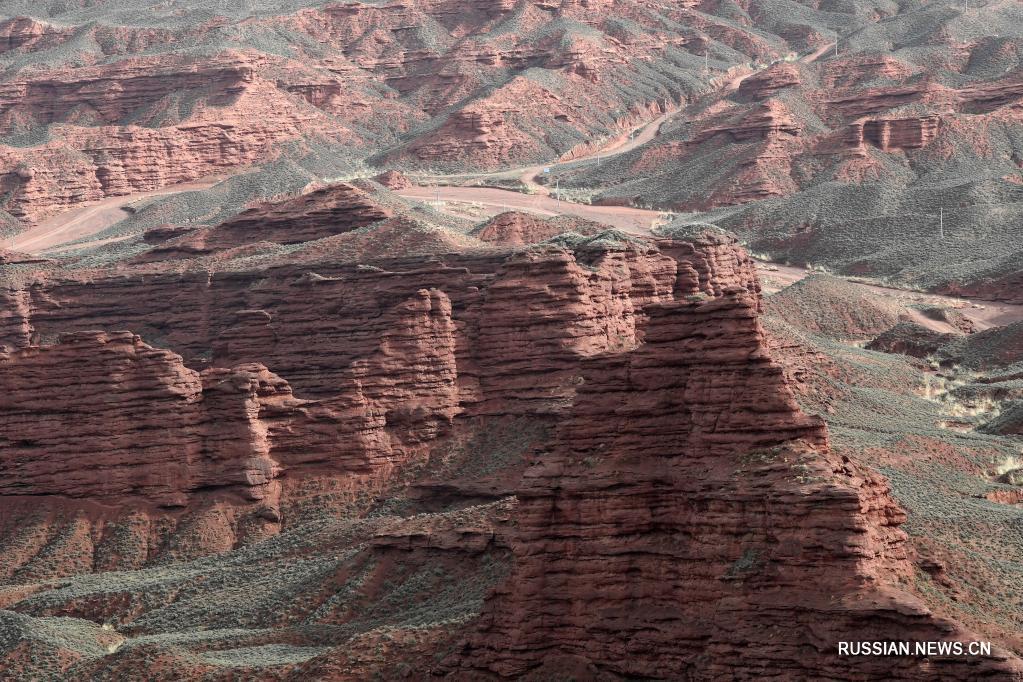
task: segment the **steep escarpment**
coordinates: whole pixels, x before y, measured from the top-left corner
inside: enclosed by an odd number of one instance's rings
[[[32,144],[0,145],[0,184],[5,194],[3,208],[15,217],[29,224],[60,212],[109,197],[150,191],[230,171],[254,162],[269,160],[281,145],[318,131],[336,140],[353,140],[345,127],[327,119],[320,111],[283,98],[279,89],[259,76],[269,61],[251,53],[227,52],[198,69],[186,59],[148,58],[132,63],[90,68],[69,78],[66,74],[3,83],[0,92],[0,129],[5,139],[24,135]]]
[[[717,297],[722,295],[726,289],[737,286],[746,290],[759,302],[761,288],[754,262],[744,248],[740,247],[735,236],[711,225],[697,223],[658,231],[663,238],[657,241],[662,251],[672,257],[678,264],[678,273],[674,288],[676,297]]]
[[[3,568],[8,576],[39,576],[127,568],[224,551],[279,533],[314,500],[345,506],[393,487],[469,433],[497,429],[515,443],[522,418],[546,427],[571,403],[583,358],[638,345],[649,304],[716,287],[756,282],[747,258],[732,242],[660,240],[655,244],[608,232],[591,238],[578,236],[524,250],[380,260],[374,266],[337,262],[327,253],[317,262],[252,270],[173,271],[151,264],[75,273],[24,272],[5,283],[2,369],[9,394],[0,406],[3,478],[1,502],[11,542]],[[459,499],[493,500],[507,494],[521,465],[516,454],[503,464],[485,464],[491,478],[468,477],[458,483],[434,473],[410,499],[437,507]],[[50,500],[54,511],[40,518],[33,500]]]
[[[80,498],[147,497],[165,505],[184,505],[195,491],[234,487],[247,500],[278,497],[278,471],[308,467],[350,477],[349,485],[385,478],[445,433],[459,413],[499,416],[559,413],[573,397],[582,358],[633,348],[642,341],[646,306],[691,294],[716,295],[723,286],[744,286],[757,293],[752,265],[731,239],[718,236],[650,243],[609,232],[590,238],[578,236],[518,252],[382,261],[374,267],[323,262],[314,269],[283,266],[260,271],[158,272],[143,266],[71,277],[36,274],[5,290],[4,367],[10,387],[0,415],[4,422],[6,495],[61,495]],[[37,434],[38,413],[48,415],[53,424]],[[78,376],[71,394],[56,390]],[[303,220],[281,223],[301,232]],[[332,222],[314,211],[308,221]]]
[[[1020,674],[1016,660],[951,661],[937,669],[913,659],[850,661],[836,656],[838,640],[938,639],[967,637],[950,623],[935,618],[912,596],[899,592],[895,584],[912,574],[905,535],[897,526],[905,518],[882,479],[830,451],[824,423],[800,413],[780,368],[767,356],[753,298],[733,288],[720,299],[703,303],[674,302],[650,305],[644,344],[634,350],[598,356],[585,362],[575,401],[552,450],[537,457],[519,489],[513,572],[487,602],[478,630],[459,657],[461,667],[508,677],[577,674],[654,678],[789,677],[831,676],[854,679],[972,679],[976,674]]]
[[[42,275],[6,294],[14,303],[2,343],[17,348],[68,330],[131,329],[156,346],[175,350],[193,368],[261,362],[288,381],[299,395],[311,398],[330,397],[354,361],[373,352],[383,334],[393,326],[398,308],[422,289],[436,289],[448,296],[456,329],[460,388],[467,403],[477,402],[480,381],[498,386],[525,380],[518,374],[532,362],[541,368],[563,360],[572,368],[579,357],[636,343],[636,324],[646,303],[692,294],[714,295],[730,282],[757,291],[756,275],[748,258],[731,239],[665,239],[653,244],[611,233],[544,245],[514,255],[499,251],[376,260],[372,266],[338,262],[328,253],[301,265],[279,265],[262,270],[213,268],[213,272],[170,272],[148,265],[74,276]],[[542,369],[535,372],[541,391],[568,379]],[[557,401],[560,388],[548,396]],[[522,344],[529,337],[539,345]]]
[[[80,332],[61,336],[56,344],[26,348],[0,357],[0,372],[7,390],[0,408],[0,440],[3,444],[2,466],[5,474],[0,493],[4,495],[58,495],[93,500],[142,499],[166,507],[185,506],[192,491],[215,488],[234,489],[243,498],[277,504],[279,463],[271,455],[270,421],[294,422],[304,401],[295,400],[287,383],[257,364],[197,372],[184,366],[180,357],[169,351],[151,348],[130,332]],[[273,421],[267,419],[267,409],[276,413]]]

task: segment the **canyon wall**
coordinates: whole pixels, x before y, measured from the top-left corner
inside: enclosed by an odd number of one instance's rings
[[[149,264],[62,276],[42,274],[9,283],[0,374],[11,390],[0,404],[0,503],[16,544],[0,565],[7,576],[59,576],[218,552],[282,531],[306,490],[327,487],[355,497],[384,489],[456,444],[449,437],[465,426],[519,418],[557,425],[553,440],[507,468],[522,479],[423,484],[416,494],[456,500],[499,499],[513,491],[518,501],[495,515],[453,528],[397,528],[377,534],[373,545],[382,556],[472,557],[511,546],[512,571],[486,598],[482,614],[441,672],[457,678],[614,675],[649,678],[767,676],[919,679],[1019,674],[1017,662],[1008,656],[923,663],[917,659],[850,662],[834,655],[838,640],[970,638],[970,634],[934,616],[899,585],[914,576],[913,555],[899,526],[905,518],[882,478],[830,450],[823,421],[800,413],[782,367],[771,360],[759,321],[760,291],[751,260],[726,233],[704,230],[642,241],[611,233],[571,237],[521,249],[344,264],[333,260],[255,270],[172,272]],[[107,556],[123,525],[137,551]],[[31,503],[42,498],[65,515],[40,521]],[[47,536],[63,538],[60,562],[44,561]]]
[[[460,671],[484,671],[499,676],[685,679],[835,678],[842,679],[972,679],[984,675],[1020,675],[1018,662],[1006,658],[949,660],[939,669],[916,658],[843,659],[836,654],[838,641],[921,640],[970,637],[949,623],[932,617],[919,601],[892,588],[913,575],[906,536],[897,526],[905,519],[882,478],[831,452],[823,421],[800,413],[781,368],[768,357],[753,298],[744,290],[730,287],[721,298],[702,303],[671,302],[649,305],[644,344],[635,349],[585,360],[574,402],[551,451],[536,456],[519,489],[513,572],[488,600],[477,631],[460,654]]]

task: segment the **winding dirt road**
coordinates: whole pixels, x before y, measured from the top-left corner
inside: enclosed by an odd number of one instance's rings
[[[974,299],[967,299],[868,284],[850,280],[845,280],[850,287],[858,287],[874,295],[880,296],[906,307],[906,313],[915,324],[943,333],[958,333],[957,329],[946,323],[931,319],[909,306],[920,305],[935,305],[955,308],[974,323],[976,330],[980,331],[1023,321],[1023,305],[1018,305]],[[757,265],[758,275],[764,286],[765,293],[770,294],[801,280],[814,273],[804,268],[759,261]]]
[[[456,176],[466,178],[518,178],[533,194],[528,195],[493,188],[444,186],[441,191],[445,199],[467,202],[491,208],[524,210],[546,215],[566,214],[606,223],[622,230],[644,234],[664,216],[661,212],[628,207],[580,205],[549,198],[550,188],[535,182],[545,167],[556,168],[603,160],[629,152],[654,139],[658,135],[662,125],[678,113],[678,109],[670,108],[652,120],[638,124],[598,149],[580,157],[487,173]],[[216,183],[212,180],[205,179],[194,183],[172,186],[149,192],[110,198],[95,204],[54,216],[18,235],[0,242],[0,247],[30,253],[40,253],[59,250],[62,246],[103,231],[126,217],[126,206],[145,198],[207,188]],[[427,183],[399,193],[408,198],[420,200],[434,199],[437,192],[436,183],[429,182],[434,178],[438,181],[454,177],[419,175],[418,179]],[[738,88],[745,79],[760,71],[750,71],[725,81],[714,93],[718,95]],[[835,43],[830,43],[803,57],[800,61],[813,62]]]
[[[606,224],[621,230],[635,234],[648,236],[653,226],[664,219],[665,212],[621,206],[597,206],[560,201],[547,195],[539,194],[530,195],[503,189],[480,187],[427,187],[415,186],[395,192],[406,198],[430,202],[436,210],[457,214],[457,212],[448,208],[447,202],[459,202],[471,204],[485,208],[484,213],[489,216],[512,210],[516,210],[544,216],[570,215]],[[440,204],[435,201],[439,196]]]
[[[125,207],[131,204],[150,197],[207,189],[220,180],[206,179],[198,182],[180,184],[142,193],[112,197],[91,205],[59,214],[43,221],[26,231],[0,242],[0,247],[32,254],[40,254],[85,237],[96,234],[126,218],[129,214]]]
[[[534,182],[545,167],[555,168],[610,158],[630,151],[654,139],[663,124],[679,111],[669,110],[650,121],[636,125],[600,149],[578,158],[487,173],[452,176],[416,176],[421,180],[458,178],[518,178],[534,193],[530,194],[490,187],[419,185],[395,192],[405,198],[432,203],[438,211],[459,214],[457,204],[471,204],[482,215],[495,215],[504,211],[517,210],[545,216],[569,215],[603,223],[632,234],[647,235],[668,216],[664,212],[624,206],[604,206],[572,203],[549,196],[549,188]],[[206,178],[199,181],[132,195],[115,197],[50,218],[20,234],[0,242],[0,247],[35,254],[58,251],[70,243],[105,230],[127,216],[126,206],[149,197],[206,189],[223,178]],[[928,303],[955,307],[976,324],[978,330],[1023,321],[1023,306],[978,300],[962,299],[877,286],[849,281],[850,286],[863,287],[872,293],[894,299],[905,305]],[[769,284],[767,291],[792,284],[813,273],[805,269],[762,262],[757,265],[762,279]],[[722,83],[717,95],[737,89],[744,80],[761,71],[753,71],[733,77]],[[938,331],[953,331],[947,325],[909,311],[915,322]],[[833,41],[798,59],[805,63],[814,62],[834,46]]]

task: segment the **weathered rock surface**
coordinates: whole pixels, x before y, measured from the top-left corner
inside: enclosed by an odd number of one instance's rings
[[[852,124],[853,144],[869,143],[883,151],[917,149],[925,146],[937,136],[939,121],[938,116],[925,116],[927,117],[896,119],[866,119]]]
[[[747,252],[740,246],[735,236],[712,226],[707,229],[697,226],[686,226],[679,229],[668,229],[660,233],[667,238],[656,242],[662,251],[678,262],[678,273],[674,289],[677,298],[696,296],[720,297],[727,289],[738,286],[746,290],[756,300],[759,310],[761,289],[754,262]]]
[[[132,333],[79,333],[62,336],[56,345],[26,348],[0,357],[0,374],[6,390],[0,409],[0,435],[3,477],[0,495],[63,495],[93,499],[141,496],[165,505],[184,505],[187,493],[198,488],[239,485],[249,497],[263,498],[276,475],[276,463],[269,458],[269,446],[259,420],[259,401],[278,393],[291,395],[287,385],[260,366],[214,371],[206,376],[185,367],[175,353],[151,348]]]
[[[46,140],[28,147],[0,145],[0,187],[7,194],[2,207],[27,223],[102,198],[149,191],[200,179],[268,158],[278,145],[318,130],[336,139],[354,139],[344,127],[326,120],[321,113],[282,99],[279,89],[256,76],[268,61],[247,53],[229,52],[199,68],[178,59],[150,58],[93,68],[47,80],[6,81],[0,85],[0,129],[9,134],[15,128],[48,126]],[[204,103],[181,116],[169,112],[183,93]]]
[[[715,295],[726,285],[754,286],[753,267],[729,239],[716,237],[693,241],[661,240],[660,248],[626,241],[610,248],[598,239],[577,243],[572,251],[554,245],[512,256],[454,257],[450,264],[394,261],[388,269],[335,266],[324,276],[283,268],[280,272],[121,276],[36,282],[26,290],[8,291],[4,330],[7,395],[2,411],[7,494],[57,494],[78,497],[147,496],[167,504],[183,503],[190,491],[236,485],[245,497],[262,498],[279,469],[312,464],[359,475],[386,475],[394,464],[421,452],[420,444],[437,438],[466,406],[478,414],[530,414],[561,409],[575,392],[574,376],[581,358],[638,344],[645,305],[689,294]],[[33,345],[33,340],[59,329],[83,329],[54,345]],[[127,325],[183,354],[153,349],[132,333],[111,331]],[[56,388],[73,377],[95,377],[95,381],[78,380],[71,395],[55,395]],[[38,413],[52,415],[53,424],[37,435]],[[333,301],[342,302],[331,318],[321,311]],[[78,457],[87,457],[92,466],[83,469]],[[298,386],[303,399],[294,398],[291,386]]]
[[[792,63],[780,62],[743,80],[740,84],[737,91],[741,96],[751,99],[764,99],[773,95],[778,91],[786,88],[801,85],[801,79],[798,66]]]
[[[623,677],[717,679],[723,677],[837,677],[845,679],[973,679],[979,675],[1020,675],[1016,659],[948,660],[937,668],[916,659],[844,659],[837,656],[836,641],[964,638],[970,635],[930,615],[916,599],[895,589],[894,582],[912,575],[905,536],[897,527],[904,518],[882,479],[830,451],[822,421],[801,414],[786,386],[782,370],[767,357],[752,297],[734,288],[722,298],[701,304],[674,302],[650,305],[644,344],[634,350],[603,355],[586,362],[571,414],[560,429],[554,450],[537,457],[520,490],[513,573],[488,600],[477,632],[459,657],[461,669],[486,671],[504,677],[555,674],[567,665]]]
[[[390,217],[393,213],[378,204],[367,194],[349,184],[336,183],[279,203],[269,203],[252,208],[217,226],[206,244],[213,248],[226,248],[247,242],[264,241],[287,244],[313,240],[353,230]]]
[[[144,237],[147,242],[161,244],[158,248],[144,254],[138,258],[138,263],[177,258],[189,258],[259,242],[266,242],[285,245],[311,241],[355,230],[392,216],[393,212],[377,203],[366,193],[350,184],[337,183],[310,191],[297,197],[277,202],[267,202],[246,210],[235,217],[213,227],[198,229],[178,228],[149,230]]]
[[[12,538],[0,558],[0,575],[14,582],[0,597],[38,618],[56,614],[132,623],[138,628],[254,625],[265,629],[302,621],[319,626],[370,627],[388,606],[426,598],[424,609],[464,616],[485,603],[481,619],[460,621],[468,643],[433,674],[515,676],[607,675],[704,679],[748,675],[927,678],[917,659],[849,664],[832,650],[838,639],[938,639],[971,635],[935,617],[896,584],[914,575],[898,509],[882,479],[830,450],[823,423],[798,411],[783,368],[770,359],[758,320],[760,288],[751,259],[727,233],[692,224],[644,241],[614,232],[564,236],[530,247],[349,263],[328,252],[249,270],[226,261],[178,271],[161,263],[18,277],[4,289],[0,375],[9,392],[0,403],[0,531]],[[319,544],[330,523],[320,516],[313,539],[275,538],[252,552],[275,552],[274,576],[300,574],[278,608],[272,588],[241,616],[229,610],[243,596],[217,602],[213,617],[197,612],[194,573],[172,574],[173,587],[130,587],[111,595],[101,582],[34,599],[22,583],[117,568],[129,570],[229,551],[288,530],[289,516],[332,496],[350,501],[376,495],[399,508],[455,507],[433,516],[355,518],[330,545]],[[407,656],[422,657],[454,643],[433,633],[389,648],[399,660],[388,660],[367,639],[309,654],[295,674],[362,677],[368,669],[392,678]],[[934,676],[1009,675],[1016,661],[998,657],[936,662]],[[536,422],[503,461],[493,462],[498,446],[455,436],[505,422],[504,441]],[[309,211],[258,209],[281,232],[305,229],[286,215],[333,226],[319,199]],[[78,669],[124,671],[143,654],[130,647],[116,657]],[[473,473],[454,475],[453,449],[486,461]],[[246,571],[238,583],[249,594],[253,560],[228,557]],[[195,663],[184,678],[207,676],[211,668]],[[40,498],[53,502],[42,519],[32,512]],[[195,569],[203,578],[218,570],[213,561]],[[536,435],[557,425],[553,442]],[[510,545],[512,570],[503,580]]]
[[[277,495],[271,488],[280,466],[317,462],[337,471],[372,475],[389,468],[398,456],[414,454],[416,444],[435,438],[459,411],[450,303],[442,293],[423,290],[398,308],[394,326],[383,331],[376,351],[347,367],[334,395],[320,402],[293,398],[289,384],[256,363],[199,372],[186,368],[173,352],[152,349],[131,333],[81,333],[64,336],[56,346],[28,347],[1,359],[7,394],[0,408],[0,436],[4,445],[2,494],[20,495],[55,494],[93,498],[141,495],[168,505],[184,504],[186,492],[240,484],[250,500]],[[56,393],[66,383],[71,393]]]
[[[606,230],[606,226],[577,219],[573,220],[563,216],[547,219],[532,214],[516,211],[507,211],[491,218],[472,233],[483,242],[512,246],[520,246],[540,242],[569,231],[585,235],[592,235]]]
[[[404,189],[412,186],[412,182],[402,173],[396,170],[389,170],[374,177],[373,179],[385,187],[394,190]]]
[[[52,46],[64,41],[72,32],[66,28],[56,26],[27,16],[21,16],[8,19],[0,23],[0,53],[8,52],[16,50],[29,50]]]

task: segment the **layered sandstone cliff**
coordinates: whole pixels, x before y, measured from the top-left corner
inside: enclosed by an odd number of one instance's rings
[[[940,669],[918,659],[849,660],[837,656],[837,641],[965,638],[970,635],[930,615],[917,600],[893,587],[913,574],[904,533],[897,527],[905,518],[882,479],[830,451],[824,423],[800,413],[780,368],[767,355],[753,300],[744,290],[729,289],[722,298],[704,303],[671,302],[649,306],[644,344],[632,351],[600,355],[585,362],[575,400],[552,451],[537,455],[519,490],[513,573],[487,602],[478,630],[460,656],[460,670],[486,671],[501,677],[601,676],[670,679],[759,679],[764,677],[868,679],[973,679],[979,675],[1020,675],[1022,669],[1013,658],[945,660]]]
[[[82,332],[63,336],[53,345],[28,348],[0,357],[0,373],[6,390],[0,409],[1,464],[5,475],[0,487],[3,495],[60,495],[95,500],[137,498],[168,506],[184,506],[190,492],[202,489],[235,487],[247,499],[276,498],[277,462],[272,459],[263,411],[269,404],[294,411],[302,401],[293,400],[288,384],[258,364],[198,373],[185,367],[175,353],[151,348],[130,332]]]
[[[391,492],[395,504],[465,507],[465,517],[417,517],[387,524],[366,520],[367,544],[334,569],[288,612],[332,624],[353,622],[353,605],[338,586],[358,577],[357,600],[383,603],[387,581],[429,564],[496,587],[478,620],[463,625],[473,635],[442,671],[458,676],[808,677],[824,673],[839,678],[1009,675],[1016,663],[1003,657],[934,662],[849,662],[833,651],[837,640],[960,638],[970,636],[925,609],[897,584],[915,575],[897,507],[882,479],[830,450],[822,422],[799,412],[781,367],[770,359],[758,320],[760,287],[751,261],[732,236],[703,226],[686,226],[649,241],[614,233],[564,235],[530,248],[346,263],[325,252],[320,259],[250,270],[231,268],[176,272],[155,263],[57,276],[43,273],[8,282],[0,372],[12,390],[0,406],[3,528],[18,540],[0,563],[0,574],[21,581],[221,553],[288,528],[290,514],[324,489],[349,500]],[[557,430],[553,439],[526,437],[510,461],[485,463],[486,475],[440,476],[464,434],[528,422]],[[94,596],[63,598],[45,612],[105,618],[129,608],[134,619],[148,607]],[[300,201],[279,215],[281,230],[296,233],[331,220]],[[363,665],[335,652],[302,669],[340,674]],[[495,457],[496,445],[469,442],[466,457]],[[510,542],[512,570],[504,582],[487,562],[505,559]],[[39,520],[31,506],[48,499],[60,513]],[[408,492],[403,483],[423,466],[431,473]],[[395,663],[373,659],[378,669],[393,672]],[[27,417],[45,415],[45,430]]]

